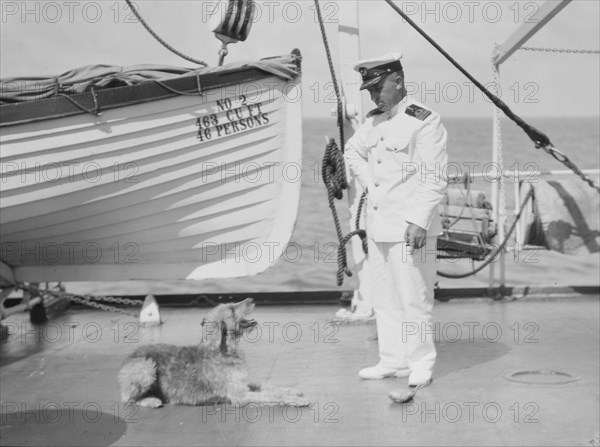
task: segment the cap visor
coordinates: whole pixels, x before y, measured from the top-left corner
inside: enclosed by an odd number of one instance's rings
[[[373,86],[379,83],[381,79],[381,76],[377,76],[377,77],[371,79],[363,82],[359,90],[363,90]]]

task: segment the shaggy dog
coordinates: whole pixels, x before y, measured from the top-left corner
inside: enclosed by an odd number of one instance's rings
[[[246,372],[243,366],[243,360],[237,348],[240,337],[256,325],[256,321],[247,319],[254,309],[254,302],[251,297],[239,303],[221,304],[214,308],[202,322],[202,339],[199,345],[182,347],[173,345],[157,344],[140,347],[126,359],[118,375],[121,397],[124,402],[134,402],[141,406],[156,408],[167,402],[178,405],[205,405],[223,403],[246,405],[251,403],[277,404],[297,406],[307,406],[310,402],[299,398],[303,394],[290,389],[280,388],[268,388],[246,382]]]

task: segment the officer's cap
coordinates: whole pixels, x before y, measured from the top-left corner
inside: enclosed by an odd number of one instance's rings
[[[360,61],[355,65],[354,70],[359,72],[362,77],[363,82],[360,88],[362,90],[375,85],[383,79],[386,74],[403,70],[400,60],[402,57],[402,53],[390,53],[379,57]]]

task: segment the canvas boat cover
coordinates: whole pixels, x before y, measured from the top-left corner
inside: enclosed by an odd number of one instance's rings
[[[235,62],[218,67],[186,68],[163,65],[136,65],[132,66],[96,65],[88,65],[68,71],[58,76],[26,77],[5,78],[0,80],[0,103],[4,104],[38,100],[59,95],[67,95],[89,91],[93,87],[97,89],[102,89],[134,85],[148,81],[161,81],[195,74],[200,75],[222,71],[234,70],[248,68],[255,68],[270,73],[283,79],[294,79],[298,74],[298,68],[295,62],[299,56],[291,54],[282,56],[252,61]]]

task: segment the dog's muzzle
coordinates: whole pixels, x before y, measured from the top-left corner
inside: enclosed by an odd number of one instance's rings
[[[252,320],[242,319],[241,319],[239,323],[240,330],[241,329],[246,329],[251,328],[257,325],[257,321],[253,319]]]

